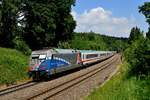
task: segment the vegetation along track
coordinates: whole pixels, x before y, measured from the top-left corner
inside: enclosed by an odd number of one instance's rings
[[[33,86],[39,84],[38,82],[29,81],[29,82],[24,83],[10,87],[2,90],[0,90],[0,96],[6,95],[19,90]]]
[[[87,79],[98,73],[108,67],[112,64],[116,62],[118,59],[119,58],[113,58],[115,59],[110,59],[112,60],[107,63],[105,63],[100,67],[94,69],[89,72],[87,72],[81,75],[70,80],[66,81],[65,82],[54,87],[48,89],[44,91],[41,91],[35,95],[32,95],[26,98],[26,99],[30,100],[34,99],[38,99],[40,100],[45,99],[45,100],[55,96],[56,95],[57,95],[62,92],[69,88],[73,87],[73,86],[78,84]]]
[[[0,99],[3,100],[25,100],[38,99],[40,100],[52,98],[57,96],[57,94],[61,94],[61,93],[65,92],[65,90],[69,89],[74,86],[80,84],[81,82],[85,82],[87,80],[91,77],[97,75],[97,73],[101,72],[102,71],[106,68],[109,68],[110,65],[116,62],[117,58],[116,55],[112,57],[111,58],[104,61],[98,64],[96,64],[90,67],[88,67],[79,71],[69,74],[53,80],[44,82],[40,82],[40,84],[36,83],[37,82],[33,83],[32,82],[30,83],[34,85],[30,85],[26,86],[25,87],[21,89],[17,89],[14,91],[8,93],[4,93],[4,91],[2,91],[4,94],[0,96]],[[35,85],[36,84],[38,85]]]

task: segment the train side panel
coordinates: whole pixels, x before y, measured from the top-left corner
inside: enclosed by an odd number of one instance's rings
[[[51,74],[54,74],[69,70],[80,66],[79,63],[78,59],[79,61],[78,56],[80,54],[76,53],[71,53],[67,54],[55,54],[53,55],[53,59],[57,59],[62,61],[68,64],[69,65],[61,65],[58,67],[54,67],[56,68],[51,69]]]
[[[31,56],[31,62],[32,67],[30,67],[29,73],[30,73],[33,78],[33,79],[37,79],[41,77],[42,76],[50,77],[50,75],[63,72],[69,70],[79,67],[83,67],[83,65],[85,65],[93,63],[107,58],[112,56],[117,52],[113,51],[101,51],[85,50],[81,50],[63,49],[54,49],[56,50],[51,49],[46,51],[39,50],[41,51],[34,51]]]

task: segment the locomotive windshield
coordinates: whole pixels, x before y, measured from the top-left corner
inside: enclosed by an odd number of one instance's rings
[[[43,62],[46,58],[46,55],[40,55],[39,58],[39,62]]]
[[[32,55],[30,63],[30,66],[34,66],[35,64],[39,64],[46,59],[46,55]]]

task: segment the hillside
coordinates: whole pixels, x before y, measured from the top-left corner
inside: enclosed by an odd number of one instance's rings
[[[7,83],[11,83],[15,82],[19,80],[22,80],[27,78],[27,72],[26,74],[28,63],[28,57],[24,55],[20,52],[16,50],[12,49],[0,48],[0,73],[1,73],[0,78],[0,84]]]
[[[59,43],[58,47],[63,48],[67,48],[82,49],[86,49],[101,50],[107,50],[120,51],[124,50],[127,46],[127,38],[119,38],[107,36],[98,34],[92,32],[90,33],[74,33],[74,36],[72,40],[68,42],[67,40],[67,42],[63,42]]]

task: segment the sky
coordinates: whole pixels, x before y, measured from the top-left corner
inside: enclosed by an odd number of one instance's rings
[[[72,14],[74,19],[76,20],[77,24],[75,31],[76,32],[88,32],[92,31],[101,34],[103,34],[111,36],[122,37],[128,37],[130,34],[131,27],[132,28],[136,26],[138,27],[145,32],[147,32],[148,24],[144,21],[146,21],[145,17],[140,13],[137,11],[139,10],[138,8],[139,6],[144,4],[144,2],[146,2],[150,1],[150,0],[76,0],[76,2],[75,6],[72,7],[72,11],[71,14]]]

